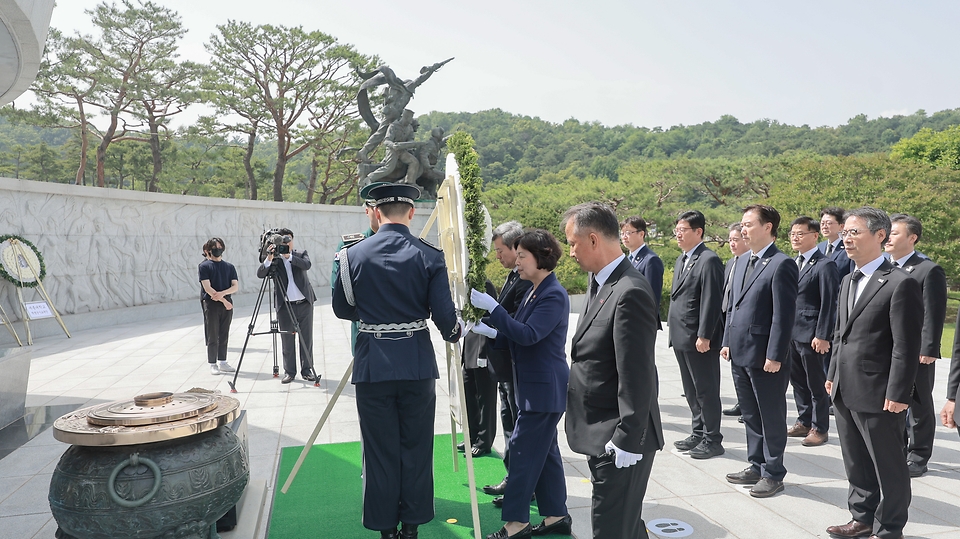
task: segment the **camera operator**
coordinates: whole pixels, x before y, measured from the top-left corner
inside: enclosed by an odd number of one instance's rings
[[[263,264],[257,268],[257,276],[262,279],[268,276],[272,266],[276,266],[278,280],[283,289],[276,287],[275,296],[280,330],[284,332],[281,336],[284,376],[280,383],[285,384],[292,382],[297,373],[296,350],[296,337],[291,332],[295,331],[293,319],[299,324],[299,330],[301,377],[308,381],[316,381],[316,377],[312,374],[313,342],[312,338],[313,324],[313,307],[316,297],[306,272],[311,268],[311,262],[306,251],[294,251],[294,234],[290,229],[282,228],[275,232],[283,237],[267,247],[267,254]],[[284,290],[289,301],[289,310],[284,301]]]
[[[235,369],[226,362],[226,356],[229,332],[233,311],[232,294],[238,291],[238,278],[235,266],[221,259],[226,246],[221,238],[213,237],[202,246],[206,259],[198,266],[199,278],[201,285],[201,302],[204,318],[204,324],[208,363],[212,374],[216,375],[235,372]]]

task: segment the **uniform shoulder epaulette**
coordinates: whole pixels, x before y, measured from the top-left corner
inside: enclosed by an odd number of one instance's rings
[[[362,233],[353,233],[349,234],[345,234],[340,237],[344,247],[349,247],[358,243],[367,237]]]
[[[432,244],[425,239],[423,238],[419,238],[422,243],[438,251],[442,252],[442,249]]]

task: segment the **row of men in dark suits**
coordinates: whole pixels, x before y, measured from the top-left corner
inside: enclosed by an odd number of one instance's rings
[[[730,362],[747,436],[749,468],[726,476],[731,483],[751,485],[750,495],[767,498],[783,490],[783,457],[787,436],[804,436],[803,445],[821,445],[827,441],[830,398],[837,407],[837,421],[850,487],[851,523],[827,530],[837,536],[867,536],[873,531],[875,518],[879,523],[878,537],[900,537],[909,504],[909,478],[924,474],[932,449],[936,417],[932,399],[933,363],[939,356],[946,301],[946,282],[942,268],[913,249],[923,232],[919,220],[901,213],[890,218],[883,211],[865,207],[845,214],[840,208],[825,208],[819,221],[805,216],[792,221],[789,236],[797,257],[792,259],[775,247],[781,216],[772,206],[754,205],[745,209],[742,222],[731,227],[730,235],[735,256],[723,271],[719,258],[702,243],[705,218],[697,211],[684,212],[676,222],[674,233],[683,252],[675,267],[669,315],[669,339],[680,365],[683,387],[693,418],[693,434],[674,444],[697,459],[721,455],[718,354]],[[785,394],[788,380],[793,384],[800,419],[787,430]],[[941,414],[944,425],[953,424],[953,400],[948,400]],[[951,388],[953,397],[960,382],[960,365],[955,365],[957,382]],[[887,510],[878,513],[882,489]],[[736,254],[741,239],[748,250]],[[817,243],[820,231],[828,238]]]

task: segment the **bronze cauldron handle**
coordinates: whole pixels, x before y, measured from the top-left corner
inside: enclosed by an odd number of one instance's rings
[[[155,496],[159,489],[161,484],[161,471],[158,465],[152,460],[145,457],[141,458],[138,453],[133,453],[130,457],[117,465],[111,473],[108,480],[108,492],[112,500],[117,504],[126,508],[135,508],[143,505],[149,501]],[[148,494],[142,498],[137,500],[128,500],[121,498],[116,492],[115,483],[118,473],[128,466],[138,466],[141,462],[150,469],[154,475],[154,483],[152,488]]]

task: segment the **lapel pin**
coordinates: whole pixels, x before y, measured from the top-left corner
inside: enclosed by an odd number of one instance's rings
[[[914,270],[915,266],[911,266],[904,269],[906,270],[904,271],[911,272]]]
[[[879,278],[878,277],[878,282],[879,284],[883,284],[885,281],[885,279]]]

